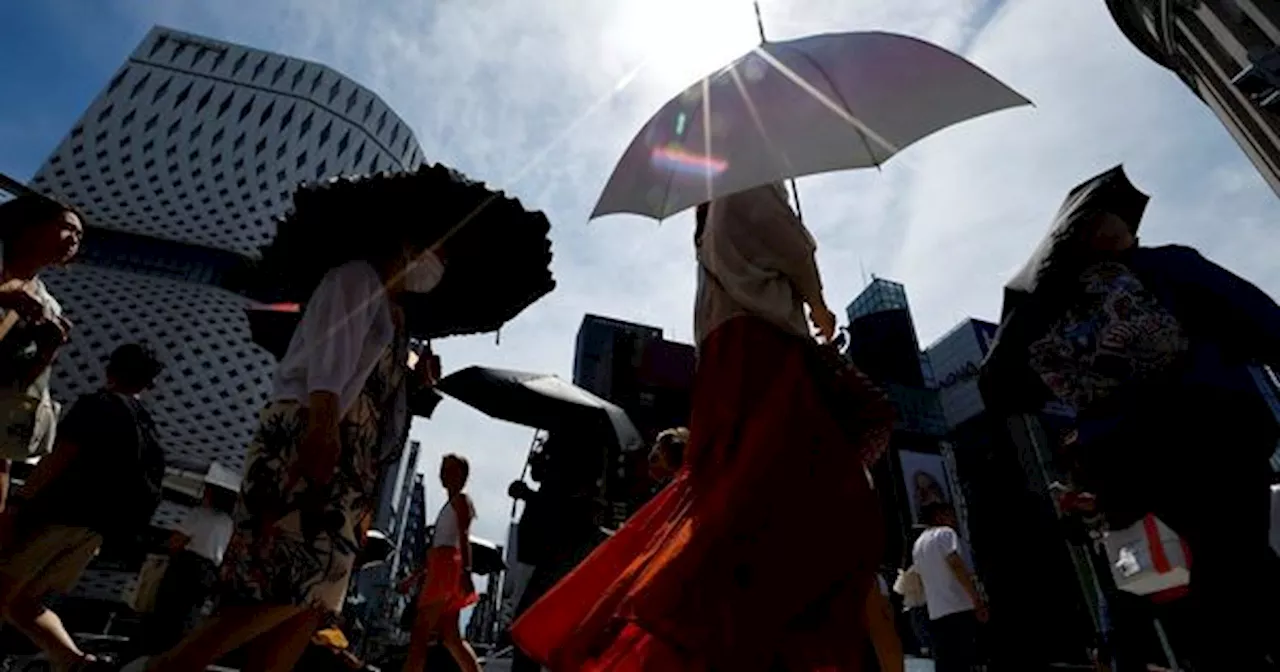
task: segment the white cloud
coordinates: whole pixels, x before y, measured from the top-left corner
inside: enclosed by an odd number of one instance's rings
[[[414,128],[427,155],[518,194],[531,207],[545,209],[553,222],[558,290],[506,327],[499,348],[491,337],[452,340],[437,345],[448,369],[477,363],[570,375],[575,330],[585,311],[664,326],[675,338],[690,339],[693,274],[689,227],[683,216],[662,226],[624,218],[585,223],[614,161],[648,115],[685,84],[754,44],[755,24],[749,0],[556,0],[409,0],[391,1],[283,0],[276,2],[165,3],[137,1],[130,8],[139,24],[160,23],[326,62],[378,91]],[[883,29],[913,34],[968,53],[975,61],[1034,100],[1038,107],[1001,113],[942,133],[907,150],[878,173],[830,175],[801,181],[804,214],[820,240],[830,302],[843,306],[862,286],[862,268],[906,282],[925,342],[966,316],[996,317],[1002,282],[1031,250],[1069,186],[1122,160],[1136,183],[1154,195],[1145,230],[1147,240],[1188,242],[1277,293],[1280,275],[1271,262],[1273,197],[1212,115],[1176,80],[1132,48],[1114,27],[1102,2],[954,0],[795,0],[764,3],[771,37],[784,38],[820,31]],[[441,453],[458,451],[472,457],[479,534],[501,541],[510,509],[504,486],[519,474],[531,432],[486,418],[453,402],[443,403],[434,419],[415,424],[430,482]],[[651,65],[619,92],[616,87],[645,60]],[[439,505],[439,488],[432,488],[430,506]]]

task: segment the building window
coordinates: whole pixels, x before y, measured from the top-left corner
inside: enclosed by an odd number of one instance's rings
[[[213,91],[213,87],[211,85],[210,88],[198,99],[195,111],[198,113],[202,111],[207,105],[210,102]]]
[[[167,94],[172,78],[168,78],[157,89],[153,95],[152,104],[157,103],[163,96]]]
[[[217,118],[220,118],[228,111],[232,104],[234,96],[234,91],[227,93],[227,95],[220,104],[217,113]]]

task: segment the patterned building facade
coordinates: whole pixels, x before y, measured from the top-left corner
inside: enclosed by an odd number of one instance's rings
[[[1273,189],[1280,195],[1280,4],[1272,0],[1107,0],[1107,5],[1121,30],[1145,55],[1173,72],[1213,110]]]
[[[324,65],[156,26],[144,38],[33,177],[29,187],[81,207],[88,223],[81,263],[45,277],[75,326],[73,339],[56,364],[53,394],[64,404],[104,383],[104,360],[117,345],[137,339],[149,343],[168,366],[149,400],[172,473],[202,474],[213,461],[240,470],[258,411],[269,394],[275,359],[252,342],[244,310],[249,301],[235,293],[234,270],[274,237],[276,219],[288,211],[297,184],[343,175],[418,168],[422,152],[410,128],[374,93]],[[131,579],[128,573],[103,570],[87,576],[80,589],[86,596],[116,598]],[[173,527],[187,510],[180,497],[163,505],[153,524]]]

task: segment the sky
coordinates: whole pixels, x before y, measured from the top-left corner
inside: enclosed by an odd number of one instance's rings
[[[158,24],[326,63],[379,93],[413,128],[428,160],[443,162],[505,190],[551,218],[558,289],[494,335],[445,340],[435,344],[447,371],[478,364],[571,376],[574,336],[585,312],[663,327],[669,339],[691,341],[694,269],[688,213],[661,224],[628,216],[587,220],[614,163],[645,120],[675,93],[758,43],[751,0],[377,0],[221,0],[217,2],[146,0],[10,2],[0,27],[0,173],[29,178],[150,27]],[[967,316],[996,319],[1003,284],[1029,255],[1069,187],[1120,162],[1135,184],[1153,196],[1142,230],[1144,244],[1187,243],[1278,296],[1280,268],[1274,261],[1276,198],[1214,116],[1174,76],[1143,57],[1117,30],[1101,0],[761,0],[770,39],[852,30],[887,30],[923,38],[962,53],[1036,103],[950,128],[911,147],[878,170],[833,174],[800,180],[805,219],[818,241],[829,304],[844,307],[872,274],[906,283],[921,343],[927,345]],[[456,451],[471,458],[477,535],[501,542],[511,509],[505,486],[519,475],[532,433],[446,400],[430,420],[417,420],[411,435],[424,443],[423,469],[433,475],[441,454]],[[440,488],[429,476],[428,508],[440,506]]]

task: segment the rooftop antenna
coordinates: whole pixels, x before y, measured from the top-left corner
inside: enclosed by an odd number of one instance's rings
[[[859,261],[861,274],[864,285],[864,289],[870,285],[870,280],[867,273],[864,260],[860,259]]]

